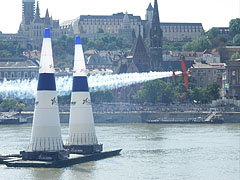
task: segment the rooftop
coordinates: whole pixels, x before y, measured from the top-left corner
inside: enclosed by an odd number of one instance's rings
[[[120,13],[119,13],[111,15],[81,15],[80,17],[80,21],[83,21],[85,19],[123,19],[123,18],[125,14],[122,12]],[[129,19],[136,19],[140,21],[141,21],[141,17],[139,16],[133,16],[133,14],[128,14]]]
[[[196,63],[192,65],[192,68],[201,69],[215,69],[215,67],[208,64]]]
[[[40,66],[37,63],[30,59],[22,58],[0,58],[0,68],[31,68],[29,67],[33,68],[37,68]]]

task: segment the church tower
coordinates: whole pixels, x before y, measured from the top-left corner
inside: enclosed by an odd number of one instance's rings
[[[162,39],[163,41],[162,31],[160,27],[160,22],[159,18],[158,5],[157,0],[155,0],[154,5],[153,17],[152,21],[152,25],[150,31],[150,46],[151,64],[151,70],[154,71],[158,71],[162,70],[162,67],[161,67],[163,59],[162,56]]]
[[[49,14],[48,9],[46,10],[45,21],[45,27],[50,28],[51,22],[51,20]]]
[[[33,21],[35,14],[35,0],[22,0],[22,20],[24,23],[24,24],[28,25]]]
[[[151,3],[149,3],[149,5],[147,9],[146,8],[146,13],[145,17],[147,21],[152,23],[153,15],[153,10],[154,10]]]

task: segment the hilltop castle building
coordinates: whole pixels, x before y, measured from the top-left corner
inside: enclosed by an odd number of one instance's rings
[[[40,17],[40,13],[39,2],[37,1],[36,7],[35,4],[35,0],[22,0],[22,21],[19,27],[18,33],[16,34],[0,34],[0,41],[6,40],[7,41],[14,42],[18,42],[21,46],[23,48],[27,50],[40,50],[42,42],[43,33],[45,28],[49,28],[51,31],[51,35],[53,39],[57,39],[63,35],[67,35],[74,36],[73,31],[74,33],[72,26],[65,26],[61,27],[59,23],[59,20],[53,20],[53,18],[49,16],[49,12],[47,8],[46,12],[45,17]]]
[[[0,34],[0,41],[6,40],[12,42],[18,42],[21,46],[23,48],[27,50],[32,50],[37,49],[38,51],[41,47],[41,38],[43,35],[44,28],[50,28],[52,37],[52,39],[56,39],[64,35],[68,35],[73,36],[74,34],[82,37],[86,37],[93,39],[97,37],[102,33],[109,33],[118,36],[122,36],[130,40],[134,40],[140,29],[141,35],[144,39],[150,37],[150,30],[152,26],[154,19],[154,9],[150,3],[146,11],[145,20],[142,20],[140,16],[134,16],[133,14],[123,13],[119,13],[111,15],[102,15],[98,16],[88,15],[82,15],[77,18],[73,20],[69,20],[64,22],[60,25],[59,20],[54,20],[47,9],[44,17],[40,17],[40,9],[39,2],[35,0],[22,0],[22,20],[17,34]],[[160,24],[160,28],[162,29],[162,39],[170,41],[189,41],[197,39],[200,35],[203,30],[202,23],[167,23],[165,22]]]
[[[73,20],[69,20],[62,23],[60,27],[68,28],[66,27],[72,26],[73,30],[74,30],[74,34],[80,34],[81,37],[87,37],[93,39],[99,37],[99,33],[107,33],[118,36],[122,36],[129,39],[133,40],[134,32],[137,36],[140,29],[141,35],[144,39],[150,37],[150,30],[152,26],[152,22],[154,19],[154,9],[150,2],[148,7],[146,10],[145,20],[142,20],[140,16],[135,16],[132,14],[124,13],[119,13],[111,15],[81,15],[77,18]],[[160,24],[162,31],[162,39],[169,41],[191,41],[199,38],[202,31],[203,33],[203,28],[201,23],[172,23],[164,22]]]
[[[40,49],[41,45],[41,40],[43,36],[44,30],[45,28],[49,28],[51,31],[51,35],[53,39],[56,39],[60,37],[65,34],[68,35],[73,35],[73,28],[69,27],[65,29],[60,27],[59,20],[53,20],[53,18],[49,16],[49,12],[47,8],[46,12],[45,17],[40,17],[40,12],[39,3],[37,0],[37,5],[35,10],[35,0],[22,0],[22,9],[23,7],[22,14],[22,21],[19,28],[18,34],[24,36],[28,41],[26,45],[27,46],[26,48],[30,50],[35,49]]]
[[[139,32],[140,29],[142,33],[143,31],[144,26],[140,16],[133,16],[133,15],[126,12],[125,14],[123,13],[119,13],[108,16],[107,15],[103,16],[82,15],[77,19],[72,21],[68,21],[68,23],[77,24],[77,28],[74,28],[74,33],[76,34],[80,34],[82,38],[83,37],[87,37],[93,39],[99,36],[99,33],[107,33],[118,36],[122,36],[128,39],[132,40],[133,36],[131,34]],[[66,23],[61,24],[65,26]]]

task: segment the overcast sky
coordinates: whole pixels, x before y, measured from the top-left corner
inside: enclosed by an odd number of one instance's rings
[[[161,22],[177,22],[198,23],[202,23],[205,30],[207,30],[213,27],[228,27],[230,19],[239,18],[240,14],[239,10],[240,8],[240,0],[158,0],[160,19]],[[143,19],[145,19],[145,14],[149,3],[154,4],[154,0],[39,0],[41,17],[44,16],[47,8],[49,9],[49,13],[53,16],[53,19],[59,19],[61,23],[66,20],[74,19],[81,15],[109,15],[120,12],[127,12],[130,14],[139,15]],[[0,30],[4,33],[16,33],[22,18],[22,0],[0,0]]]

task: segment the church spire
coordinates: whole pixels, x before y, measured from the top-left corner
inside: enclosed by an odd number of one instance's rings
[[[154,3],[153,17],[153,19],[152,23],[159,23],[160,25],[159,14],[158,8],[158,4],[157,0],[155,0]]]
[[[36,13],[35,16],[36,18],[40,18],[40,12],[39,5],[39,1],[37,1]]]
[[[47,8],[45,18],[49,18],[49,13]]]
[[[150,30],[150,45],[151,63],[151,70],[156,71],[158,71],[162,69],[162,42],[163,38],[162,35],[162,31],[160,25],[159,15],[158,6],[157,0],[155,0],[154,3],[154,9],[153,13],[152,26]]]
[[[51,21],[50,23],[51,20],[49,16],[49,13],[47,8],[45,18],[45,26],[49,28],[50,28],[50,27]]]
[[[39,5],[39,1],[37,1],[37,4],[35,16],[33,22],[36,23],[41,23],[40,12]]]

